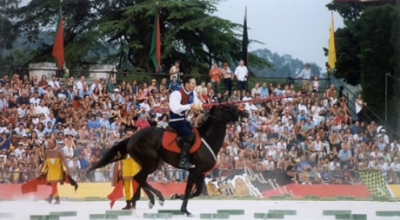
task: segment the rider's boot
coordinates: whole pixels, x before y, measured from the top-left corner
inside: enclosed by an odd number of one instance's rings
[[[185,135],[187,136],[183,136],[181,142],[180,140],[181,150],[181,155],[180,159],[179,166],[184,169],[190,169],[195,168],[195,165],[190,163],[189,160],[189,150],[195,138],[195,135]]]

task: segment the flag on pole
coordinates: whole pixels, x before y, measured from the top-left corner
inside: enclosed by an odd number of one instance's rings
[[[56,35],[53,48],[52,56],[56,58],[57,60],[58,68],[61,69],[63,68],[63,64],[65,63],[64,54],[64,41],[63,26],[63,22],[62,7],[60,3],[60,12],[58,24],[57,28]]]
[[[328,60],[329,68],[331,69],[335,69],[336,57],[335,41],[334,36],[334,25],[333,14],[332,12],[331,17],[330,31],[329,40],[328,56]]]
[[[160,71],[161,63],[161,47],[160,32],[159,13],[158,5],[157,3],[156,10],[156,14],[153,27],[152,41],[151,46],[150,53],[150,57],[152,61],[156,72],[158,72]]]
[[[244,23],[243,30],[242,48],[242,58],[246,66],[248,65],[248,46],[249,42],[247,28],[247,8],[246,6],[245,11]]]

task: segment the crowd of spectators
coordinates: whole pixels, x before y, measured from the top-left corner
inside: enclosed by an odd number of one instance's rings
[[[215,180],[223,180],[233,169],[240,170],[246,166],[256,170],[267,170],[284,169],[298,184],[356,184],[361,182],[357,170],[373,169],[381,171],[388,183],[399,183],[400,160],[399,145],[397,140],[390,141],[384,130],[377,130],[376,122],[355,121],[350,117],[347,98],[337,92],[333,85],[325,91],[310,92],[303,87],[297,91],[293,84],[287,85],[261,83],[246,91],[221,91],[214,92],[212,83],[200,82],[196,89],[200,99],[206,103],[276,97],[266,102],[247,102],[243,105],[249,113],[249,118],[228,125],[224,144],[218,156],[218,166],[210,173]],[[6,74],[0,80],[0,183],[23,183],[38,176],[49,136],[54,137],[58,147],[64,152],[72,177],[79,181],[111,181],[111,165],[88,175],[84,172],[87,167],[100,159],[102,155],[124,136],[126,129],[139,130],[149,126],[156,126],[164,128],[168,126],[168,98],[171,91],[179,87],[178,79],[173,78],[170,83],[165,77],[158,81],[153,79],[149,82],[128,82],[124,80],[117,84],[116,80],[94,79],[92,84],[83,76],[76,80],[72,77],[66,79],[53,76],[49,79],[44,76],[20,76],[16,74],[10,79]],[[152,175],[151,180],[165,183],[186,180],[188,172],[164,164]],[[187,118],[197,126],[201,126],[201,113],[189,112]]]

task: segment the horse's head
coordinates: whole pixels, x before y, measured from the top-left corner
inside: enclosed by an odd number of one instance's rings
[[[212,111],[212,115],[220,120],[228,123],[229,122],[234,122],[238,120],[239,118],[239,116],[247,118],[249,116],[248,112],[244,109],[242,105],[230,104],[224,104],[217,106],[213,107]]]

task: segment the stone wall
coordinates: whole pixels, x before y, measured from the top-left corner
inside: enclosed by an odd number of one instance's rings
[[[42,62],[40,63],[30,63],[29,66],[30,71],[29,72],[29,77],[32,78],[32,76],[36,75],[38,78],[39,81],[44,74],[48,80],[51,79],[51,76],[56,74],[56,72],[57,68],[56,63],[46,62]]]

